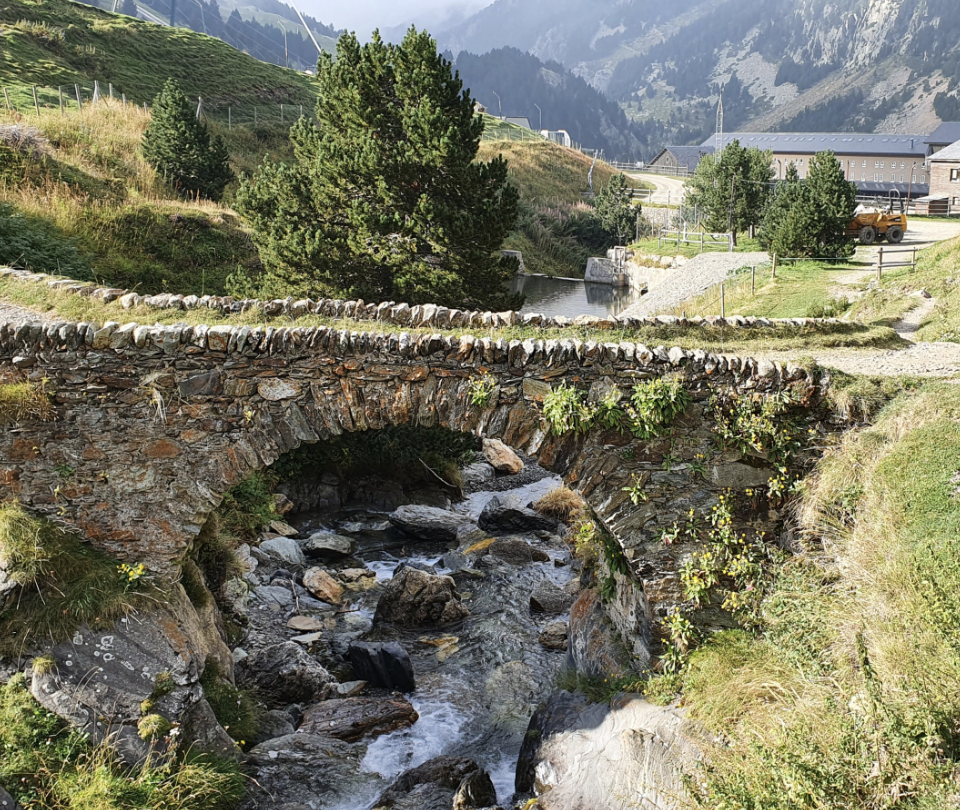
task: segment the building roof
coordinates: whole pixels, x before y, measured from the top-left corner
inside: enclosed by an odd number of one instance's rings
[[[929,159],[930,162],[960,162],[960,137],[957,141],[930,156]]]
[[[928,136],[926,137],[925,142],[932,145],[946,145],[955,143],[960,140],[960,122],[943,122]]]
[[[676,160],[678,165],[687,167],[689,169],[694,169],[704,155],[713,154],[715,149],[712,145],[690,146],[665,146],[649,164],[654,165],[659,157],[665,153],[670,153]]]
[[[733,132],[721,136],[724,147],[736,138],[742,146],[769,149],[779,153],[811,154],[832,149],[835,153],[865,155],[889,155],[893,154],[921,158],[925,157],[927,152],[926,135],[912,134],[843,133],[765,133]],[[706,147],[715,144],[715,136],[711,136],[701,146]]]
[[[527,129],[531,129],[531,125],[528,117],[518,117],[504,116],[503,120],[504,120],[508,123],[516,125],[523,127]]]

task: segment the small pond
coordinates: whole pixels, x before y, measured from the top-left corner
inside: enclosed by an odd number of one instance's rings
[[[581,280],[535,275],[518,275],[511,285],[512,292],[521,292],[527,297],[521,312],[535,312],[550,316],[563,316],[572,318],[585,314],[597,316],[617,315],[640,298],[640,293],[630,288],[620,288],[609,285],[585,282]]]

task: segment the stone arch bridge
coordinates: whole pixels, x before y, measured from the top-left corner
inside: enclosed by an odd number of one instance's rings
[[[402,424],[439,426],[502,440],[577,484],[609,528],[617,534],[630,557],[649,537],[655,509],[632,508],[623,487],[639,474],[655,477],[674,446],[647,442],[635,456],[620,451],[630,438],[594,432],[587,436],[550,436],[542,424],[540,403],[550,387],[565,382],[580,389],[615,384],[626,393],[637,381],[670,373],[681,374],[695,401],[676,427],[694,443],[711,435],[703,402],[719,389],[774,391],[788,385],[814,390],[815,381],[803,369],[696,351],[653,349],[630,343],[584,343],[574,339],[509,341],[417,333],[381,334],[323,328],[271,328],[56,323],[0,326],[0,378],[23,374],[46,387],[57,404],[52,421],[25,421],[0,431],[0,496],[65,521],[118,559],[142,562],[157,572],[172,569],[228,488],[302,443],[320,441],[345,432]],[[718,458],[707,473],[708,488],[764,482],[769,472],[736,459]],[[484,372],[497,384],[490,401],[480,408],[471,401],[471,383]],[[675,503],[677,509],[698,495],[689,493]]]

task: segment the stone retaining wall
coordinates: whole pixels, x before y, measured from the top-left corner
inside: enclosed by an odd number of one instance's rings
[[[610,316],[606,318],[585,315],[572,319],[561,316],[552,317],[537,313],[464,311],[430,304],[413,306],[393,302],[373,303],[335,299],[281,299],[266,301],[255,299],[238,300],[228,296],[203,296],[163,294],[145,296],[121,289],[100,287],[87,283],[9,268],[0,268],[0,277],[47,284],[51,288],[109,303],[117,301],[125,309],[143,306],[159,309],[186,310],[208,309],[224,316],[256,310],[265,317],[286,316],[293,318],[309,315],[395,325],[420,329],[498,328],[517,325],[538,327],[542,329],[562,329],[573,325],[612,329],[634,329],[664,325],[767,328],[771,329],[839,323],[839,319],[815,319],[811,318],[771,319],[748,316],[693,318],[688,319],[671,316],[643,317]]]

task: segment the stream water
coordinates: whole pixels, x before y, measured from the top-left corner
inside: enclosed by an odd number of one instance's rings
[[[330,810],[366,810],[400,773],[442,754],[472,758],[490,773],[501,803],[506,807],[514,791],[514,771],[521,744],[535,706],[553,690],[565,653],[546,649],[537,642],[542,626],[563,617],[530,614],[530,593],[545,578],[562,587],[575,578],[567,548],[557,536],[517,534],[548,555],[550,561],[511,565],[487,554],[476,563],[482,575],[457,573],[455,582],[471,615],[457,625],[405,628],[371,622],[383,586],[401,563],[432,567],[439,574],[451,574],[443,560],[451,544],[422,542],[400,534],[378,513],[354,512],[327,514],[315,512],[290,520],[303,533],[326,528],[354,538],[358,546],[353,557],[377,573],[378,587],[352,596],[343,609],[353,611],[355,626],[363,627],[362,641],[399,641],[411,656],[418,688],[407,696],[419,714],[419,720],[410,727],[369,740],[360,767],[370,778],[360,780],[351,798]],[[559,478],[552,476],[496,495],[527,504],[561,484]],[[476,519],[494,492],[476,492],[450,508]]]
[[[585,282],[581,280],[535,275],[517,275],[511,285],[511,292],[522,292],[526,297],[522,312],[533,312],[551,316],[563,316],[573,318],[582,314],[598,316],[617,315],[640,298],[640,294],[631,288]]]

